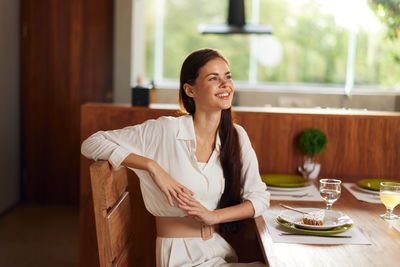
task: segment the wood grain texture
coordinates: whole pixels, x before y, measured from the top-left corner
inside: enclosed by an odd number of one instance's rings
[[[400,116],[339,115],[312,114],[248,113],[236,112],[237,122],[244,127],[248,133],[258,157],[261,173],[286,173],[295,174],[297,167],[302,162],[303,154],[298,145],[299,136],[306,129],[312,127],[323,130],[327,134],[328,142],[325,152],[316,155],[316,161],[322,164],[320,177],[332,177],[350,181],[354,181],[366,178],[381,178],[400,179],[400,169],[396,166],[400,159],[400,153],[395,152],[399,146],[398,141],[400,137]]]
[[[130,261],[129,256],[130,246],[127,246],[123,251],[119,258],[116,260],[113,267],[130,267],[129,263],[133,261]],[[130,245],[129,243],[128,245]]]
[[[130,199],[129,192],[126,192],[121,199],[112,210],[106,217],[106,224],[107,226],[110,245],[111,258],[113,261],[118,258],[121,252],[126,245],[131,234],[126,234],[132,232],[131,226],[131,222],[133,218],[131,215],[132,211],[130,203]]]
[[[400,233],[379,217],[386,210],[382,204],[372,204],[359,201],[352,196],[346,189],[342,189],[342,194],[340,198],[334,205],[334,209],[344,212],[352,218],[356,225],[373,245],[320,245],[277,243],[273,243],[266,226],[264,219],[261,216],[255,219],[257,229],[265,257],[270,267],[279,266],[363,266],[368,267],[377,266],[397,266],[400,259],[399,248],[400,250]],[[278,211],[282,210],[278,203],[283,203],[295,207],[313,207],[324,208],[324,203],[293,201],[271,201],[271,210]],[[400,207],[395,212],[399,213]]]
[[[122,195],[127,191],[128,185],[128,177],[127,170],[126,168],[122,168],[118,170],[113,172],[112,175],[109,175],[110,179],[104,180],[105,196],[106,203],[105,209],[108,213],[112,209],[113,209],[115,204],[120,200]]]
[[[90,165],[90,177],[94,208],[96,231],[99,251],[95,254],[98,258],[100,267],[111,267],[113,263],[118,261],[124,253],[130,253],[124,251],[128,246],[129,242],[133,242],[132,233],[132,212],[130,196],[128,189],[128,180],[126,168],[122,168],[116,171],[112,170],[110,164],[106,161],[98,161]]]
[[[111,95],[112,77],[112,46],[113,0],[81,0],[62,1],[44,0],[40,1],[30,0],[21,0],[21,120],[22,165],[23,173],[23,199],[30,202],[73,204],[77,205],[79,201],[79,163],[80,139],[80,104],[89,101],[112,101],[106,96]]]
[[[258,112],[236,111],[235,115],[236,121],[246,129],[258,157],[260,173],[296,173],[297,166],[302,162],[302,154],[297,144],[297,140],[301,132],[311,126],[325,131],[328,136],[328,145],[326,150],[315,158],[322,164],[321,177],[336,177],[346,181],[353,181],[363,178],[387,178],[398,179],[400,175],[397,167],[400,157],[395,148],[400,147],[400,116],[396,114],[385,115],[368,113],[367,115],[307,114],[293,114],[282,112]],[[165,115],[178,115],[177,110],[165,109],[151,109],[144,107],[132,107],[128,105],[100,104],[82,104],[81,121],[81,142],[92,134],[100,130],[116,129],[144,122],[145,120]],[[98,250],[95,238],[93,212],[88,170],[92,161],[81,156],[80,205],[80,249],[81,261],[87,266],[95,266],[92,252]],[[135,222],[134,228],[142,229],[135,238],[136,249],[141,252],[135,259],[142,264],[137,266],[149,266],[154,260],[155,223],[153,218],[145,209],[139,188],[139,181],[131,171],[130,174],[136,186],[132,189],[134,201],[132,205],[135,216],[143,219]],[[231,237],[234,246],[245,260],[259,258],[262,253],[255,252],[259,249],[253,239],[241,246],[240,240],[249,239],[242,237]],[[251,232],[247,226],[244,232]],[[246,249],[252,252],[247,254]]]

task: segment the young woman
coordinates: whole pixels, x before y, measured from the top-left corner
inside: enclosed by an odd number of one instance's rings
[[[220,232],[234,232],[240,228],[240,220],[261,215],[269,205],[269,194],[260,178],[257,159],[245,130],[232,122],[231,105],[234,89],[228,62],[218,51],[211,49],[200,49],[189,55],[184,62],[181,70],[179,98],[182,107],[187,114],[179,117],[161,117],[156,120],[149,120],[141,124],[118,130],[97,132],[82,143],[82,154],[89,158],[108,160],[115,169],[122,165],[134,170],[140,179],[142,193],[146,207],[156,218],[157,234],[156,246],[157,266],[224,266],[239,265],[234,250],[218,233],[214,232],[214,227],[219,224]]]

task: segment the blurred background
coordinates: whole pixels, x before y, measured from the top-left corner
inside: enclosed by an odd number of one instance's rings
[[[352,1],[302,0],[244,0],[246,23],[271,25],[274,29],[272,35],[257,35],[235,34],[231,35],[199,34],[198,27],[202,24],[222,24],[226,22],[229,1],[216,1],[148,0],[141,7],[146,13],[136,14],[132,19],[135,23],[131,52],[142,56],[139,61],[135,56],[131,61],[131,85],[135,84],[137,75],[155,83],[156,88],[174,90],[158,92],[160,103],[176,103],[176,91],[181,63],[191,51],[204,47],[213,47],[221,50],[228,59],[238,91],[235,104],[242,106],[314,107],[333,108],[350,108],[376,110],[399,110],[396,96],[400,87],[399,77],[400,65],[399,32],[398,28],[399,14],[398,5],[389,1],[376,1],[356,0]],[[119,91],[130,92],[124,88],[113,87],[116,91],[115,99],[120,102],[126,102],[129,98]],[[116,34],[129,35],[129,29],[118,28]]]

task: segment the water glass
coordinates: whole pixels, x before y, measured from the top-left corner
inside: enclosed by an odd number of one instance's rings
[[[319,188],[320,194],[322,198],[326,203],[326,209],[330,210],[331,209],[334,202],[340,197],[341,193],[341,180],[333,179],[320,179],[320,186]]]
[[[383,204],[385,205],[386,209],[386,213],[381,215],[380,216],[385,219],[390,220],[397,219],[400,217],[397,215],[393,214],[393,210],[400,202],[400,183],[388,182],[381,182],[380,185],[380,198]]]

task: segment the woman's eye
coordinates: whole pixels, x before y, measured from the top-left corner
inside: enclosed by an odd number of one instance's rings
[[[216,77],[211,77],[209,80],[211,81],[216,80]]]

